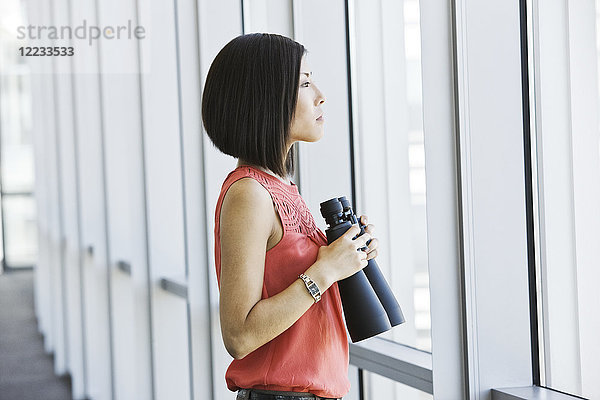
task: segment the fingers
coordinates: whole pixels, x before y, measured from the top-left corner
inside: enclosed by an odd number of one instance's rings
[[[361,224],[365,226],[365,231],[370,233],[372,235],[374,234],[375,226],[372,224],[368,224],[368,219],[366,215],[362,215],[360,218],[360,220]]]
[[[349,237],[351,239],[355,237],[356,235],[360,233],[360,228],[357,224],[353,224],[344,234],[343,236]]]
[[[358,249],[359,256],[361,263],[361,267],[365,267],[368,265],[369,257],[368,259],[368,254],[364,251],[360,251],[360,249]]]
[[[354,239],[353,238],[360,233],[360,228],[358,224],[353,224],[344,235],[348,238],[352,240],[353,244],[356,248],[360,252],[365,254],[365,260],[369,260],[376,257],[378,253],[377,249],[378,245],[378,240],[373,237],[374,227],[372,224],[368,224],[365,228],[365,232],[361,235]],[[366,216],[361,216],[361,222],[366,222]]]
[[[360,249],[360,248],[356,250],[358,250],[359,254],[361,260],[367,260],[368,258],[368,253],[365,251]]]
[[[366,251],[365,251],[367,255],[367,260],[370,260],[374,258],[378,255],[378,245],[379,243],[377,238],[372,238],[369,242]]]
[[[379,244],[379,242],[377,238],[372,238],[368,244],[367,253],[369,253],[377,249]]]
[[[378,250],[376,249],[367,254],[367,258],[366,259],[367,261],[372,259],[376,258],[378,254]]]
[[[366,246],[367,242],[372,238],[370,234],[366,232],[365,233],[355,239],[354,240],[355,246],[357,246],[357,248],[361,248]]]

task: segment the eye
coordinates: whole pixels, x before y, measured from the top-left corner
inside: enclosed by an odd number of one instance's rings
[[[308,81],[304,83],[300,86],[307,87],[309,86],[303,86],[306,85],[310,85],[310,82]]]

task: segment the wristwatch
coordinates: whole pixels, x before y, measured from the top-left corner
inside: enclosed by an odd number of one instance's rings
[[[315,300],[315,303],[319,301],[321,298],[321,293],[319,288],[317,284],[309,277],[304,274],[300,274],[299,276],[304,282],[308,290],[311,295]]]

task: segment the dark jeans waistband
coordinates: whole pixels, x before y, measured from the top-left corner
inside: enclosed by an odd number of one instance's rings
[[[317,400],[326,399],[340,400],[342,399],[321,397],[315,395],[311,393],[301,392],[289,392],[255,389],[240,389],[237,394],[236,400]]]

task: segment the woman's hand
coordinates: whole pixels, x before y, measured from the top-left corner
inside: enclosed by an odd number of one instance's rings
[[[371,237],[369,233],[365,233],[355,239],[352,239],[361,232],[358,224],[353,224],[346,232],[333,242],[326,246],[321,246],[319,249],[317,259],[313,267],[317,266],[322,275],[327,282],[327,287],[339,280],[345,279],[359,271],[368,265],[367,253],[359,249],[366,247],[366,243]]]
[[[378,255],[378,239],[374,237],[374,233],[375,227],[373,224],[368,224],[368,219],[366,215],[362,215],[360,218],[361,225],[366,225],[365,231],[371,235],[372,239],[368,245],[367,254],[367,260],[370,260],[374,258]]]

